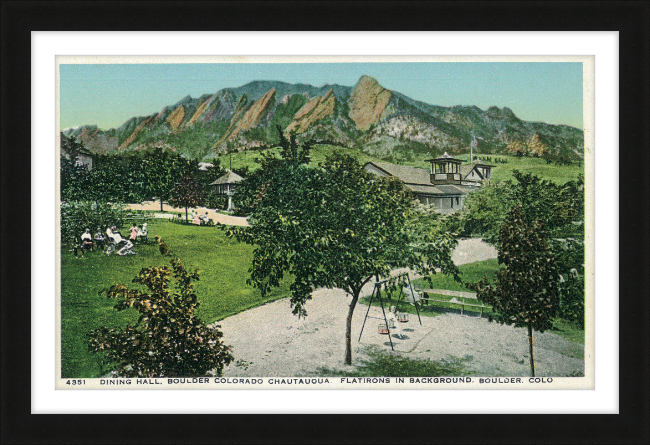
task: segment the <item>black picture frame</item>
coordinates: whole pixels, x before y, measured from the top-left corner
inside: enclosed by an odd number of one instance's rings
[[[438,2],[401,1],[371,2],[190,2],[77,2],[19,2],[2,2],[2,107],[1,174],[2,212],[1,313],[2,343],[1,443],[467,443],[647,443],[649,439],[648,349],[648,285],[649,157],[648,105],[650,5],[645,1],[595,2],[476,1]],[[478,416],[298,415],[163,415],[30,415],[30,282],[40,271],[30,269],[29,221],[36,216],[29,211],[30,193],[30,32],[36,30],[217,30],[347,30],[370,31],[429,30],[591,31],[610,30],[619,31],[620,67],[620,191],[619,195],[620,333],[620,415],[482,415]]]

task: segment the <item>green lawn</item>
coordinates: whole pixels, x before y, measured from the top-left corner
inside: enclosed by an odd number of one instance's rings
[[[466,292],[472,292],[472,290],[466,287],[465,283],[470,283],[477,282],[485,276],[491,281],[494,275],[500,268],[497,259],[490,259],[488,260],[465,264],[459,266],[461,283],[457,282],[451,276],[443,274],[430,275],[431,284],[424,277],[413,281],[413,285],[421,289],[442,289]]]
[[[568,166],[553,164],[547,164],[545,159],[528,157],[520,157],[496,154],[485,155],[478,153],[480,157],[490,156],[494,161],[495,157],[508,159],[508,164],[492,163],[495,167],[492,171],[492,181],[498,182],[514,178],[512,172],[516,169],[524,173],[533,173],[542,178],[558,183],[562,183],[576,179],[579,173],[584,173],[584,163],[578,163]],[[360,150],[327,145],[315,145],[311,153],[311,160],[310,165],[314,166],[323,162],[328,155],[335,151],[340,151],[353,156],[362,164],[371,161],[389,162],[404,165],[422,168],[429,168],[429,164],[425,161],[431,158],[431,154],[427,153],[409,152],[403,156],[401,152],[393,153],[394,159],[390,160],[384,160],[377,156],[372,155]],[[262,156],[260,151],[244,151],[232,154],[232,168],[237,169],[247,166],[252,170],[259,168],[254,159]],[[221,166],[228,168],[230,155],[221,155]],[[470,154],[463,154],[456,157],[468,162]],[[267,150],[278,153],[278,149]]]
[[[100,377],[98,358],[87,351],[87,336],[90,331],[101,326],[122,327],[137,320],[137,312],[133,310],[118,312],[113,309],[114,301],[108,300],[104,294],[98,295],[99,291],[117,283],[130,285],[133,278],[145,267],[169,264],[168,259],[160,255],[154,237],[159,234],[189,269],[199,268],[200,280],[194,285],[201,304],[196,313],[206,323],[213,322],[242,311],[288,295],[288,282],[263,299],[259,291],[246,284],[253,251],[252,247],[227,238],[221,230],[211,227],[180,225],[154,219],[149,225],[149,245],[135,245],[136,256],[107,256],[97,251],[87,253],[86,258],[78,259],[66,248],[62,249],[61,264],[61,299],[62,335],[61,344],[62,378]]]

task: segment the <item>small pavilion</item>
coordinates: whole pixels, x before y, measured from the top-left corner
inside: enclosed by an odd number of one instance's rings
[[[228,201],[227,210],[230,211],[234,210],[234,207],[232,199],[233,195],[234,195],[237,183],[241,182],[243,178],[237,174],[229,170],[225,170],[227,172],[212,183],[210,185],[215,187],[216,194],[219,195],[228,197]]]

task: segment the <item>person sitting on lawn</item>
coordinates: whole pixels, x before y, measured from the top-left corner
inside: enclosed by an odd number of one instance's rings
[[[107,228],[106,232],[108,240],[111,244],[106,252],[107,255],[111,255],[119,244],[124,242],[115,225],[114,225]]]
[[[131,242],[135,242],[137,240],[138,232],[138,228],[134,222],[133,224],[129,230],[130,230],[130,240]]]
[[[132,250],[132,247],[135,245],[130,241],[132,240],[123,240],[124,244],[124,246],[122,246],[118,252],[118,255],[122,256],[127,255],[134,255],[137,253]]]
[[[92,234],[91,236],[90,231],[87,227],[84,232],[81,236],[81,242],[79,246],[74,248],[75,257],[77,257],[78,251],[80,251],[83,258],[85,250],[91,250],[93,247]]]
[[[95,243],[99,249],[104,250],[104,249],[106,238],[102,232],[101,228],[99,227],[98,226],[97,231],[94,235],[94,241]]]
[[[204,225],[210,226],[213,225],[213,222],[211,218],[210,219],[208,213],[206,210],[205,215],[200,219],[202,219],[201,224]]]
[[[198,225],[200,225],[201,224],[200,217],[198,213],[199,212],[195,212],[193,216],[193,224]]]
[[[137,235],[142,241],[143,242],[147,242],[148,240],[148,223],[145,222],[138,231]]]

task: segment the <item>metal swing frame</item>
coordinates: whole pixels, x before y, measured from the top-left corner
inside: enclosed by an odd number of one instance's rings
[[[393,277],[374,282],[374,287],[368,304],[368,308],[363,322],[358,341],[360,341],[362,336],[367,319],[372,318],[382,320],[378,317],[370,316],[369,313],[372,303],[375,298],[379,299],[379,301],[386,327],[391,348],[394,352],[394,346],[392,341],[390,327],[386,316],[381,289],[387,283],[391,283],[391,286],[396,283],[407,283],[410,288],[413,296],[415,293],[408,273],[403,273]],[[399,287],[400,291],[395,307],[399,309],[399,304],[406,296],[403,289],[404,286],[400,285]],[[414,304],[420,325],[422,325],[418,306],[415,300]],[[402,279],[406,277],[406,281]]]

